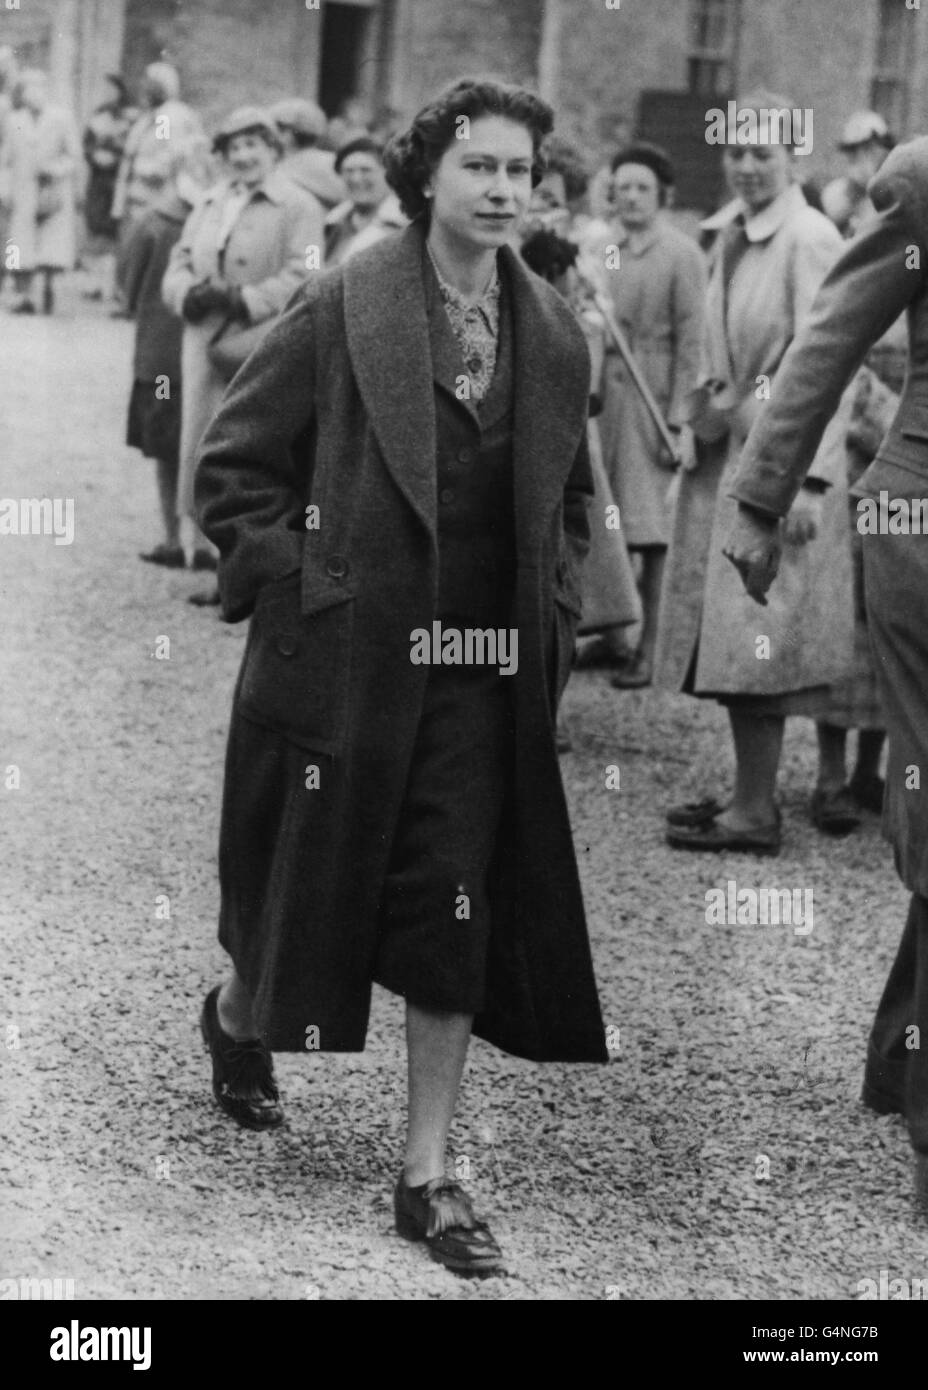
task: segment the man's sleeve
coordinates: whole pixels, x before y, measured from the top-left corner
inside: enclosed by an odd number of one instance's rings
[[[789,349],[774,380],[771,396],[748,436],[730,494],[740,502],[764,514],[777,517],[787,514],[847,385],[874,343],[885,333],[922,286],[928,257],[923,187],[928,188],[928,144],[927,140],[897,150],[871,185],[870,194],[878,213],[857,235],[828,274],[817,295],[809,315]]]

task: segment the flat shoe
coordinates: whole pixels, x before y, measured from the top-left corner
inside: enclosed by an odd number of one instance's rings
[[[220,990],[218,985],[207,995],[201,1015],[201,1031],[212,1060],[214,1097],[222,1109],[242,1126],[257,1129],[276,1127],[283,1121],[283,1115],[273,1071],[272,1055],[260,1039],[234,1039],[222,1029],[218,1014],[218,998]]]
[[[216,571],[218,564],[217,559],[213,552],[205,548],[195,548],[192,559],[192,569],[195,571]]]
[[[185,564],[184,552],[182,546],[170,546],[163,543],[155,546],[152,551],[139,554],[139,558],[145,562],[172,568],[183,568]]]
[[[502,1252],[485,1223],[475,1220],[470,1200],[458,1184],[444,1177],[435,1179],[419,1187],[409,1188],[401,1174],[394,1191],[394,1210],[397,1233],[404,1239],[424,1242],[434,1260],[459,1273],[466,1274],[487,1274],[499,1270],[503,1263]]]
[[[615,689],[635,689],[650,686],[652,682],[652,670],[650,664],[639,652],[630,662],[616,670],[610,679],[610,686]]]
[[[841,835],[849,833],[860,825],[860,814],[848,788],[844,787],[836,791],[826,792],[817,789],[813,794],[811,805],[811,818],[815,826],[824,833],[835,835]]]
[[[709,797],[696,802],[684,803],[667,811],[665,817],[667,824],[675,826],[697,826],[718,816],[728,807],[716,799]]]
[[[739,831],[720,825],[715,818],[693,826],[668,825],[666,836],[667,843],[677,849],[714,852],[729,850],[748,852],[759,855],[774,856],[779,854],[781,846],[781,827],[779,819],[773,824],[748,830]]]

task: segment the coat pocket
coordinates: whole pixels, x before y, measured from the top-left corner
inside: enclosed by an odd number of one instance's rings
[[[301,573],[296,573],[266,587],[259,593],[251,623],[238,691],[237,709],[247,719],[276,731],[301,746],[329,755],[342,750],[348,725],[352,635],[355,591],[349,588],[329,589],[314,596],[301,595]]]

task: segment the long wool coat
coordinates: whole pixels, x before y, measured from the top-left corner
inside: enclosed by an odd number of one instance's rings
[[[225,617],[233,622],[255,611],[235,698],[227,767],[226,804],[250,804],[260,778],[267,797],[254,838],[222,849],[247,864],[254,947],[235,962],[253,993],[258,1020],[275,1048],[303,1049],[309,1026],[320,1049],[357,1050],[364,1046],[382,884],[416,737],[428,669],[409,660],[411,632],[432,625],[437,603],[436,418],[422,271],[422,230],[416,225],[308,282],[234,380],[203,442],[196,487],[200,524],[220,550],[219,581]],[[513,303],[517,671],[510,679],[516,729],[514,791],[490,887],[493,918],[485,1011],[475,1021],[475,1032],[514,1054],[533,1059],[598,1061],[606,1058],[571,831],[555,748],[555,707],[569,673],[579,609],[579,568],[588,546],[591,481],[586,440],[589,361],[582,333],[560,296],[503,249]],[[300,608],[285,584],[271,582],[299,572]],[[304,789],[306,766],[319,766],[319,788]]]
[[[827,484],[820,532],[811,542],[785,546],[779,577],[762,609],[745,593],[738,573],[721,552],[738,508],[728,493],[752,421],[779,397],[778,367],[826,272],[844,246],[833,224],[807,205],[800,189],[794,185],[746,224],[747,246],[731,275],[728,257],[737,228],[728,222],[719,239],[707,293],[705,360],[700,377],[724,383],[729,433],[719,444],[699,445],[697,468],[681,475],[660,609],[654,685],[673,692],[682,690],[698,642],[694,693],[772,696],[827,685],[850,673],[853,659],[853,591],[848,530],[845,439],[850,413],[850,397],[843,401],[823,439],[809,474]]]
[[[928,499],[928,139],[920,138],[893,151],[867,190],[880,215],[866,224],[826,279],[809,319],[782,365],[777,396],[748,438],[733,488],[736,498],[768,514],[780,516],[788,510],[838,399],[869,350],[903,310],[907,310],[911,362],[898,412],[873,461],[854,489],[856,496],[873,499],[879,531],[862,533],[867,614],[890,736],[883,829],[894,846],[897,871],[909,890],[928,897],[928,626],[925,597],[928,592],[928,539],[916,529],[900,528],[906,512],[890,503],[903,500],[911,517],[913,500]]]
[[[705,306],[706,276],[704,255],[694,240],[660,215],[641,249],[632,251],[627,233],[620,227],[611,240],[619,247],[619,269],[599,273],[612,299],[615,316],[664,417],[674,426],[685,421],[687,399],[699,374]],[[665,499],[673,474],[660,461],[663,449],[658,431],[616,348],[611,346],[606,358],[602,416],[599,421],[605,464],[612,491],[620,508],[622,530],[628,547],[668,544],[670,512]],[[607,263],[603,246],[599,265]]]
[[[251,324],[259,324],[279,314],[313,263],[321,264],[323,236],[322,208],[316,199],[274,169],[251,195],[228,234],[222,255],[219,244],[224,207],[231,191],[228,179],[211,188],[188,216],[181,238],[172,253],[162,286],[166,305],[179,316],[188,290],[205,278],[224,279],[241,287]],[[178,484],[178,515],[187,516],[193,514],[193,480],[197,449],[205,429],[219,405],[227,383],[209,359],[210,342],[226,316],[215,310],[198,324],[185,323],[182,344],[183,402],[180,469]],[[312,248],[319,254],[314,258],[309,255]]]
[[[38,116],[25,107],[10,111],[5,120],[3,142],[0,151],[0,187],[9,206],[10,214],[6,235],[18,250],[20,270],[29,271],[41,266],[63,270],[73,268],[76,257],[76,181],[81,162],[80,137],[73,119],[64,108],[48,105]],[[37,217],[40,175],[46,178],[61,204],[55,212],[41,219]]]

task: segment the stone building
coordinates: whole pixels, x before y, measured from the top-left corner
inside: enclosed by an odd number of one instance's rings
[[[12,43],[23,60],[49,66],[58,90],[84,116],[94,103],[101,73],[119,67],[136,83],[146,62],[165,56],[180,67],[187,97],[213,122],[233,104],[297,93],[313,96],[333,115],[350,97],[360,98],[371,111],[407,116],[427,93],[461,72],[489,71],[537,84],[558,108],[561,127],[597,158],[635,131],[666,143],[678,162],[681,202],[693,207],[708,206],[719,196],[719,153],[705,142],[706,110],[758,84],[782,93],[814,114],[814,151],[804,162],[803,177],[826,177],[839,168],[834,144],[849,113],[871,104],[884,113],[901,136],[928,129],[928,42],[921,0],[526,0],[0,0],[0,43]]]

